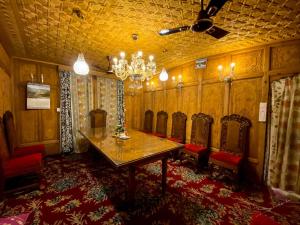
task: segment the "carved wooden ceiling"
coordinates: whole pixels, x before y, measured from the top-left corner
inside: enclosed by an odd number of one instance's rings
[[[157,34],[160,29],[192,24],[196,18],[199,11],[200,5],[198,0],[51,0],[0,0],[0,26],[1,38],[12,55],[50,61],[71,66],[77,57],[78,52],[82,50],[85,54],[88,63],[105,70],[108,64],[106,56],[111,55],[117,55],[122,50],[131,53],[142,49],[146,55],[153,53],[159,66],[164,66],[168,68],[185,63],[194,59],[211,55],[281,40],[300,39],[300,1],[296,0],[229,0],[214,19],[216,25],[231,32],[230,34],[219,40],[202,33],[184,32],[162,37]],[[81,10],[85,19],[80,19],[71,13],[74,8]],[[134,33],[139,34],[139,40],[135,43],[130,36]],[[206,5],[209,0],[204,0]]]

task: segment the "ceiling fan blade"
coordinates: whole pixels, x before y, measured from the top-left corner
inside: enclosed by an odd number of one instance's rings
[[[229,32],[227,31],[215,26],[213,26],[207,30],[206,33],[212,36],[217,39],[219,39],[225,36],[231,32]]]
[[[169,29],[164,29],[160,31],[159,32],[160,35],[162,36],[171,34],[180,32],[185,31],[190,29],[190,26],[183,26],[181,27]]]
[[[208,16],[215,16],[217,13],[223,6],[228,0],[211,0],[208,5],[206,9],[206,12]]]

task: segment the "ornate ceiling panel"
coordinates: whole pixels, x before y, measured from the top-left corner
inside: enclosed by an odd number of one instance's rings
[[[202,33],[184,32],[162,37],[157,34],[160,29],[192,24],[196,18],[200,7],[199,1],[191,0],[63,0],[0,0],[1,33],[10,44],[13,55],[27,57],[70,65],[74,62],[79,51],[83,51],[89,64],[102,69],[107,69],[106,55],[117,55],[122,49],[130,54],[140,49],[147,55],[153,53],[159,66],[173,67],[194,59],[211,55],[276,41],[300,38],[300,0],[229,0],[214,19],[216,25],[231,32],[230,34],[219,40]],[[75,9],[81,9],[84,19],[80,19],[71,12]],[[131,38],[132,33],[137,33],[140,37],[135,43]],[[206,5],[208,0],[204,0]]]

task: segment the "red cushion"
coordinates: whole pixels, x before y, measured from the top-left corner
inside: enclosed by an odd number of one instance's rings
[[[241,157],[227,152],[221,151],[220,152],[216,152],[212,153],[210,157],[216,160],[224,162],[235,165],[238,165],[240,163],[241,159]]]
[[[281,225],[275,221],[271,218],[259,212],[255,212],[252,216],[251,222],[250,225]]]
[[[166,138],[166,135],[159,133],[153,133],[153,135],[161,138]]]
[[[182,143],[184,142],[180,139],[172,137],[168,138],[168,140],[180,143]]]
[[[4,176],[7,177],[11,177],[18,176],[30,173],[39,173],[42,167],[42,155],[39,153],[36,154],[34,154],[20,157],[12,158],[4,162]]]
[[[29,146],[19,148],[15,148],[13,153],[12,157],[17,157],[24,156],[32,154],[40,153],[40,154],[44,155],[45,150],[45,146],[42,144],[39,145]]]
[[[189,144],[185,144],[185,149],[192,152],[198,153],[204,151],[208,150],[206,149],[208,148],[202,145]]]

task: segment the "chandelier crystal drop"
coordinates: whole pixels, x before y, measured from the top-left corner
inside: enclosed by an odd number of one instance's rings
[[[113,71],[117,77],[124,81],[126,79],[129,77],[132,82],[129,87],[132,88],[139,89],[143,87],[142,84],[143,81],[152,79],[152,78],[156,71],[156,64],[154,61],[154,56],[150,55],[147,64],[143,58],[143,51],[139,51],[131,55],[131,60],[130,64],[126,59],[126,55],[124,51],[120,53],[120,57],[119,59],[115,57],[113,60],[113,64],[112,67]]]
[[[77,60],[76,61],[73,66],[74,71],[76,74],[83,75],[87,75],[89,72],[89,67],[85,60],[83,53],[79,53],[78,56]]]

